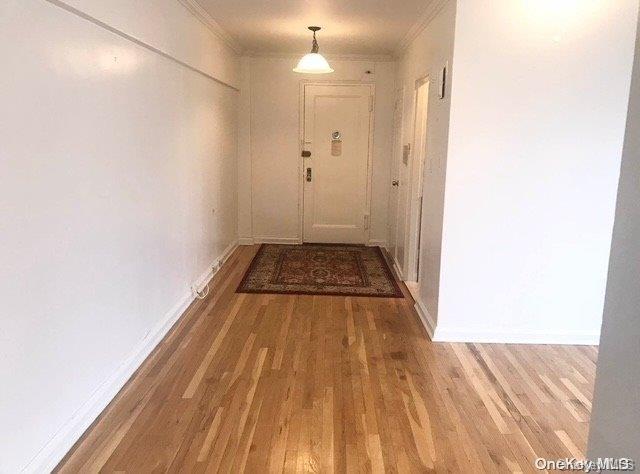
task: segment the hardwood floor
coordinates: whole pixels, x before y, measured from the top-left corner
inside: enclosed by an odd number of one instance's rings
[[[534,458],[584,457],[597,350],[593,347],[431,343],[407,299],[241,294],[233,293],[257,247],[241,247],[216,276],[209,298],[195,303],[58,467],[59,472],[162,472],[370,472],[534,472]]]

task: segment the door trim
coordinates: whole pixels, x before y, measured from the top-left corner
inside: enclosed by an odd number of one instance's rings
[[[430,74],[417,78],[414,86],[413,111],[412,152],[410,158],[410,177],[408,185],[406,217],[405,224],[406,228],[405,243],[407,250],[405,256],[405,276],[408,281],[419,283],[420,277],[418,273],[419,260],[421,259],[421,248],[424,242],[423,238],[418,239],[422,231],[422,214],[424,206],[424,197],[422,195],[419,206],[414,198],[416,191],[423,195],[424,183],[424,176],[428,159],[428,148],[427,144],[429,127],[428,112],[431,100],[431,83]],[[418,97],[419,89],[427,84],[427,107],[425,119],[426,124],[424,141],[420,150],[416,149],[417,134],[420,124],[417,123],[418,115]]]
[[[391,179],[400,179],[400,168],[402,161],[404,138],[404,122],[406,110],[405,91],[405,85],[403,83],[395,89],[393,134],[392,141],[392,162]],[[392,191],[389,192],[387,208],[389,216],[392,212],[395,216],[394,227],[391,227],[389,218],[387,219],[388,229],[388,241],[387,250],[389,251],[400,280],[404,280],[401,269],[401,266],[397,258],[398,234],[398,224],[400,219],[399,212],[400,197],[399,190],[396,193],[395,207],[391,201]],[[395,115],[399,104],[400,116],[396,128]],[[390,243],[393,242],[394,247],[391,253]]]
[[[370,245],[371,241],[371,208],[372,186],[372,175],[374,135],[375,118],[375,84],[370,82],[352,81],[347,80],[343,81],[335,81],[301,80],[299,87],[299,112],[298,165],[298,235],[300,244],[304,243],[304,172],[303,159],[301,155],[303,149],[304,141],[305,86],[369,86],[372,103],[372,108],[369,118],[369,129],[367,163],[367,178],[365,204],[366,214],[368,217],[368,226],[365,230],[365,245]]]

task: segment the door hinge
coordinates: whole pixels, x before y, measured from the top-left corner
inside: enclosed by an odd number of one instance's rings
[[[369,111],[372,112],[374,107],[374,97],[375,96],[371,95],[369,97]]]
[[[364,216],[364,229],[367,230],[369,229],[369,216],[370,215],[366,214]]]

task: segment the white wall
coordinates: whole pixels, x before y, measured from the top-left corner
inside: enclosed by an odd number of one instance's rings
[[[640,319],[637,312],[640,307],[640,207],[640,108],[640,30],[636,38],[636,53],[618,195],[601,338],[598,359],[592,416],[590,422],[588,457],[592,459],[599,457],[626,457],[640,461],[640,410],[638,404],[640,396]]]
[[[240,61],[240,90],[238,119],[239,123],[238,166],[238,232],[241,244],[253,244],[252,219],[252,196],[251,191],[252,175],[251,150],[251,58],[243,57]]]
[[[445,64],[452,65],[456,2],[452,0],[447,0],[418,36],[410,43],[399,61],[398,74],[398,85],[404,87],[403,143],[412,143],[411,159],[417,156],[417,151],[413,145],[413,137],[415,110],[415,81],[429,75],[430,80],[429,103],[427,122],[427,158],[431,163],[430,169],[425,170],[424,178],[421,247],[421,262],[419,300],[423,313],[429,314],[432,320],[429,324],[433,324],[437,319],[444,196],[450,105],[450,94],[448,90],[444,99],[440,99],[438,95],[440,73]],[[411,161],[405,166],[400,159],[401,172],[408,173]],[[406,269],[406,252],[399,265]],[[399,234],[404,240],[407,236],[407,232],[403,228]],[[403,215],[398,220],[400,227],[406,223]],[[406,242],[402,242],[402,248],[406,248]]]
[[[66,5],[81,12],[106,25],[128,35],[134,39],[141,41],[221,82],[238,88],[240,79],[240,65],[234,54],[239,52],[239,46],[215,24],[204,23],[192,12],[200,10],[194,0],[62,0],[50,0],[56,3]]]
[[[4,62],[0,81],[0,291],[0,354],[0,472],[16,472],[28,465],[29,470],[43,472],[52,467],[99,412],[191,300],[190,284],[210,276],[211,266],[237,238],[237,140],[236,120],[237,92],[206,76],[219,73],[223,81],[235,82],[230,72],[238,68],[232,51],[216,56],[216,67],[200,73],[45,0],[5,0],[0,8],[0,51]],[[155,44],[156,33],[172,39],[177,56],[182,51],[198,51],[199,58],[209,50],[199,41],[212,33],[190,13],[177,18],[174,2],[103,2],[95,1],[73,2],[94,14],[99,6],[106,11],[102,21],[110,21],[128,35],[145,38],[151,47],[170,46]],[[174,31],[198,31],[197,39]]]
[[[633,55],[638,0],[531,1],[489,0],[457,2],[451,111],[445,197],[441,284],[436,340],[597,343],[600,326]]]
[[[393,94],[395,63],[351,60],[329,60],[336,72],[325,77],[302,76],[291,71],[299,57],[256,57],[242,60],[249,61],[250,75],[250,100],[245,96],[241,99],[243,104],[250,103],[250,123],[241,122],[241,142],[246,139],[244,134],[250,133],[250,156],[245,153],[240,156],[241,163],[251,163],[251,189],[247,189],[248,183],[239,192],[251,194],[250,203],[241,202],[240,216],[252,216],[250,225],[245,222],[240,235],[242,241],[254,239],[258,241],[297,242],[301,237],[299,226],[299,157],[299,84],[302,79],[341,81],[345,80],[375,82],[376,89],[371,216],[371,241],[381,245],[387,237],[386,219],[392,132]],[[364,74],[366,70],[375,71],[372,75]]]

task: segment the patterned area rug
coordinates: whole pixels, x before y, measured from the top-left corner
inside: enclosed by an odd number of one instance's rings
[[[268,293],[383,297],[401,298],[403,295],[390,270],[379,247],[372,247],[338,244],[320,244],[286,245],[263,244],[254,258],[237,290],[238,293]]]

